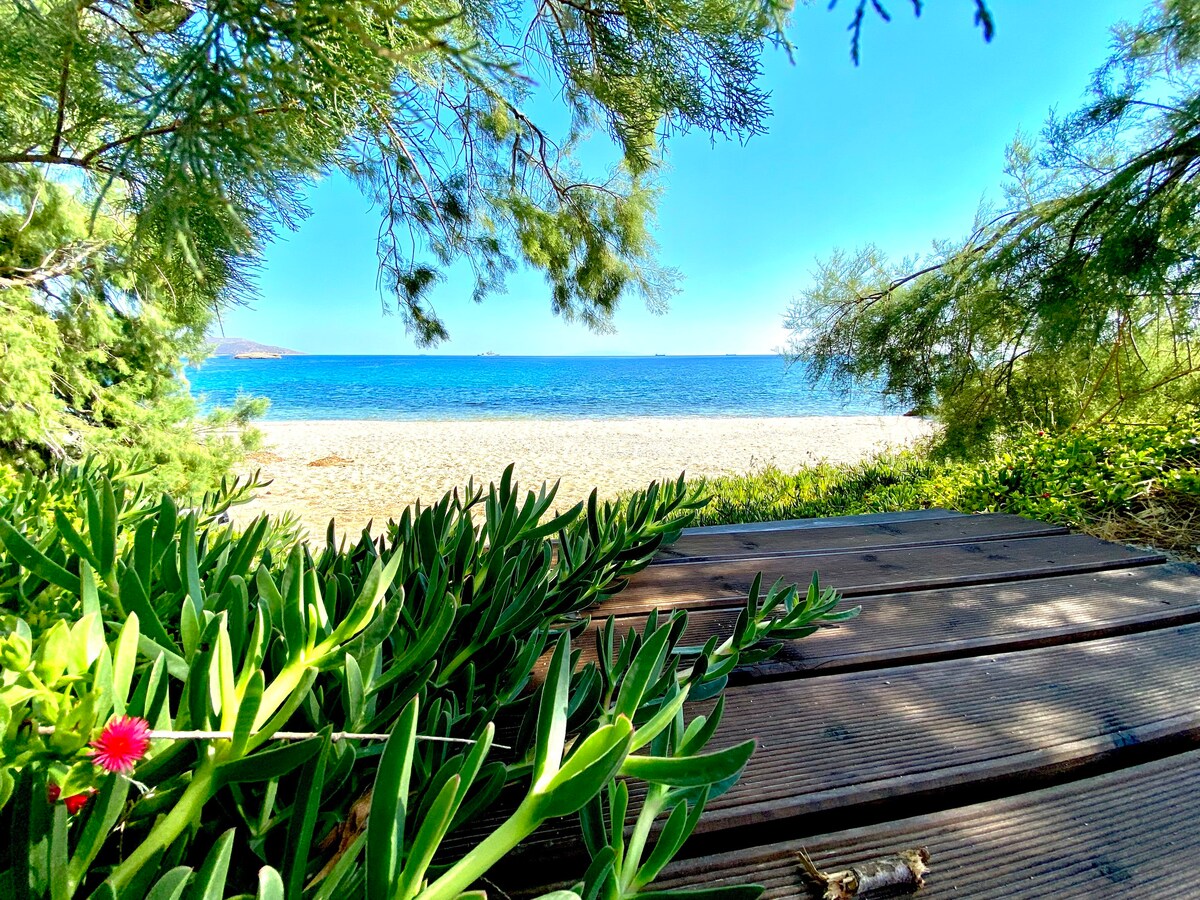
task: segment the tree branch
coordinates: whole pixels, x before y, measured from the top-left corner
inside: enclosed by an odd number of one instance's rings
[[[19,287],[35,287],[46,282],[90,267],[89,258],[103,246],[99,242],[85,242],[73,248],[69,247],[57,248],[49,253],[39,265],[31,268],[11,267],[0,268],[0,289],[9,289]]]
[[[173,133],[191,123],[187,119],[177,118],[173,122],[110,141],[103,144],[84,155],[81,161],[85,167],[97,157],[111,150],[146,138]],[[205,128],[217,127],[234,121],[252,116],[268,115],[280,112],[294,111],[299,108],[294,106],[277,106],[257,109],[246,113],[237,113],[197,123],[198,127]]]
[[[405,142],[387,116],[383,115],[382,111],[376,109],[385,129],[407,159],[421,184],[427,199],[444,232],[449,236],[450,231],[443,218],[440,207],[416,161]],[[422,153],[423,159],[433,172],[433,167]]]
[[[60,151],[65,121],[66,105],[68,86],[68,80],[73,53],[74,43],[74,35],[65,53],[61,69],[59,90],[57,97],[57,108],[55,129],[49,152],[52,155],[58,155]]]
[[[96,159],[109,151],[143,139],[173,133],[192,123],[185,118],[178,118],[170,123],[108,141],[80,156],[66,156],[56,152],[42,154],[29,152],[5,155],[0,155],[0,164],[37,164],[66,165],[112,173],[113,169],[96,163]],[[263,107],[246,113],[239,113],[195,123],[197,127],[212,129],[249,116],[267,115],[300,110],[295,106]]]
[[[43,154],[28,152],[0,156],[0,164],[38,164],[67,165],[85,168],[90,168],[81,158],[64,156],[57,154]]]

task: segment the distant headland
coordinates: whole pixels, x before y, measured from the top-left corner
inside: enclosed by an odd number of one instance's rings
[[[223,337],[214,339],[215,348],[212,355],[218,357],[231,357],[243,359],[273,359],[285,356],[306,355],[299,351],[265,344],[238,337]]]

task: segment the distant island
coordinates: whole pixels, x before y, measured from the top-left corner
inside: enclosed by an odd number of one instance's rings
[[[231,357],[245,359],[275,359],[284,356],[304,355],[302,352],[286,348],[269,345],[238,337],[223,337],[214,339],[215,348],[212,355],[218,357]]]

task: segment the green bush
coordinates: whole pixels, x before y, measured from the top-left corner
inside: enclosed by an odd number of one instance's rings
[[[1024,437],[1008,441],[1003,453],[965,470],[956,487],[955,506],[968,511],[1004,511],[1090,530],[1107,537],[1141,541],[1184,552],[1195,552],[1200,538],[1200,423],[1192,416],[1179,416],[1162,424],[1109,424],[1057,434],[1028,431]]]
[[[790,473],[771,466],[752,474],[711,479],[703,484],[709,501],[696,513],[696,525],[717,525],[893,511],[926,507],[935,503],[930,480],[945,468],[913,452],[905,453],[877,457],[857,464],[844,466],[822,463]]]
[[[878,457],[852,466],[818,465],[789,474],[772,467],[752,475],[713,479],[704,484],[710,500],[696,513],[697,524],[716,525],[940,507],[967,512],[1006,512],[1070,526],[1109,539],[1145,543],[1193,557],[1200,553],[1200,428],[1197,417],[1182,414],[1159,424],[1108,424],[1054,434],[1032,429],[1007,440],[1000,450],[974,462],[941,462],[911,451]]]
[[[0,897],[101,897],[422,898],[458,898],[547,817],[579,814],[591,860],[575,890],[584,896],[633,897],[647,886],[690,834],[707,801],[734,783],[753,745],[706,752],[722,707],[685,721],[685,703],[719,695],[733,666],[772,655],[772,639],[802,637],[822,621],[846,618],[833,591],[755,584],[732,637],[692,648],[680,646],[687,614],[650,618],[645,630],[618,639],[611,619],[599,632],[600,663],[580,666],[571,639],[588,627],[587,609],[623,586],[684,525],[700,500],[680,479],[611,503],[588,502],[554,515],[554,489],[520,493],[507,471],[498,485],[448,495],[432,506],[410,509],[381,534],[319,547],[296,540],[293,527],[260,517],[241,533],[220,522],[219,513],[254,488],[246,482],[226,483],[191,510],[145,491],[137,474],[115,467],[80,466],[47,478],[4,476],[0,515],[0,775]],[[456,856],[443,841],[495,804],[504,788],[525,798],[476,848]],[[625,847],[621,823],[628,808],[628,779],[647,783],[647,800],[633,816],[636,840]],[[116,741],[123,731],[133,772],[107,771],[96,741]],[[144,759],[128,748],[145,725],[154,730]],[[532,687],[534,665],[553,647],[543,686]],[[494,746],[496,723],[504,724],[506,747]],[[653,846],[648,837],[660,816],[667,821]],[[386,736],[377,743],[345,734]],[[753,888],[722,896],[757,896]]]

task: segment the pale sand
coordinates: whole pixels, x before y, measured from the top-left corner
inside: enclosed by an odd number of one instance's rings
[[[340,528],[360,529],[369,519],[381,523],[420,497],[423,502],[437,499],[473,475],[477,483],[498,480],[508,463],[516,462],[516,476],[525,488],[561,479],[558,508],[565,509],[597,487],[603,497],[646,486],[652,479],[675,478],[684,470],[691,477],[741,474],[770,465],[790,471],[818,461],[851,462],[929,434],[930,424],[920,419],[895,416],[739,418],[645,418],[610,420],[344,421],[265,422],[259,426],[265,435],[264,448],[246,463],[274,482],[252,503],[236,509],[235,518],[241,522],[260,512],[295,512],[313,535],[322,535],[331,516]]]

